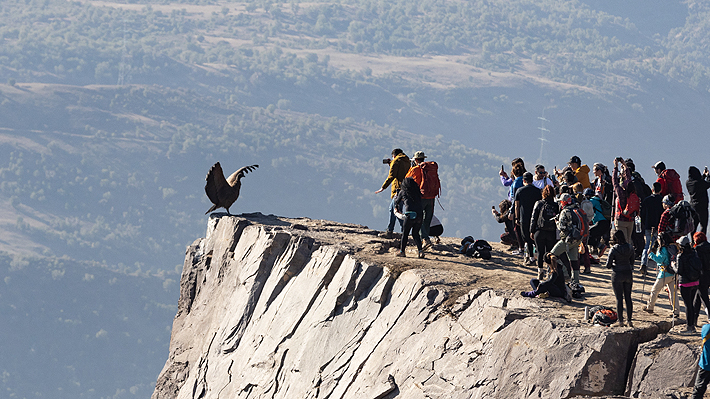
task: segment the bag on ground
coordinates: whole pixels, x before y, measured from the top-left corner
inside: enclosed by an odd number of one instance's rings
[[[617,321],[618,319],[617,313],[612,309],[608,307],[604,306],[595,306],[589,309],[589,313],[594,315],[592,317],[592,323],[601,325],[609,326]]]

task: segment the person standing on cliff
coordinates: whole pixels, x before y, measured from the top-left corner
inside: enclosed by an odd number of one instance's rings
[[[419,232],[422,226],[422,202],[420,189],[412,177],[408,177],[403,180],[401,188],[394,199],[396,213],[403,221],[403,229],[400,246],[400,251],[395,255],[399,257],[406,257],[405,251],[410,231],[418,250],[418,258],[424,258],[424,253]]]
[[[582,212],[575,212],[579,210],[575,204],[572,196],[568,193],[564,193],[559,196],[558,200],[560,211],[557,220],[557,229],[560,233],[560,238],[550,251],[553,257],[552,262],[555,262],[564,253],[566,253],[571,265],[572,281],[579,284],[580,270],[578,247],[582,240],[581,237],[576,236],[575,232],[580,233],[575,227],[580,225],[579,218]]]
[[[430,161],[425,162],[426,156],[423,151],[417,151],[414,155],[414,160],[415,166],[411,167],[405,177],[412,177],[420,188],[422,196],[423,219],[421,226],[421,237],[424,243],[423,250],[427,250],[432,244],[429,237],[429,230],[434,211],[435,198],[439,195],[440,189],[440,183],[438,175],[438,166],[436,162]]]
[[[615,244],[612,248],[607,259],[606,268],[612,269],[611,278],[612,288],[615,295],[618,320],[618,327],[625,327],[623,316],[624,300],[626,304],[627,318],[627,325],[633,328],[632,318],[633,306],[631,295],[633,283],[633,274],[634,252],[633,248],[626,238],[623,230],[617,230],[613,236]]]
[[[402,182],[410,168],[410,159],[401,149],[397,148],[392,151],[392,159],[385,159],[383,163],[389,163],[389,173],[387,178],[380,189],[374,193],[377,194],[383,191],[389,186],[391,185],[391,201],[389,207],[389,221],[386,232],[380,235],[386,238],[393,238],[393,234],[395,223],[397,219],[394,213],[394,198],[400,188]],[[402,221],[400,220],[400,229],[402,226]]]

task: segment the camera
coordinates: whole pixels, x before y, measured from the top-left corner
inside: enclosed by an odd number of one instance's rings
[[[658,249],[660,245],[659,241],[657,239],[656,242],[655,240],[651,246],[651,251],[655,253]]]
[[[624,163],[624,161],[623,157],[616,157],[615,160],[621,163]]]
[[[392,160],[388,158],[382,160],[383,164],[390,164]]]

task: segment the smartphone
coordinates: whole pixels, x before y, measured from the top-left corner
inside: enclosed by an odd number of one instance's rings
[[[501,168],[501,172],[504,172],[504,166],[502,163]]]
[[[492,206],[492,209],[495,210],[495,206]]]

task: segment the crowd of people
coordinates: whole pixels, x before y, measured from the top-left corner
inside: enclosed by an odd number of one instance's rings
[[[510,177],[503,166],[499,172],[501,183],[508,188],[508,195],[492,213],[496,220],[505,226],[500,242],[509,245],[513,254],[522,256],[525,265],[537,265],[538,277],[530,282],[534,290],[521,292],[522,296],[546,296],[570,298],[570,292],[581,285],[581,274],[591,273],[591,265],[601,263],[601,257],[610,248],[605,265],[611,272],[611,286],[616,298],[616,310],[619,326],[632,325],[633,305],[631,299],[634,265],[639,260],[639,273],[649,274],[649,259],[656,267],[656,279],[643,310],[652,314],[659,294],[665,288],[668,293],[674,318],[680,316],[679,297],[683,299],[686,316],[686,333],[694,333],[702,305],[709,310],[708,289],[710,285],[710,245],[707,241],[709,172],[707,166],[702,174],[696,166],[689,167],[685,186],[690,198],[686,202],[680,175],[661,161],[652,165],[657,179],[649,186],[637,170],[632,159],[615,158],[611,172],[603,163],[594,163],[591,169],[577,156],[572,156],[566,167],[560,170],[554,168],[553,175],[549,177],[544,165],[535,165],[533,172],[527,171],[523,159],[517,158],[512,161]],[[560,282],[568,282],[569,290]],[[590,171],[595,177],[590,180]]]
[[[694,334],[703,305],[710,318],[710,244],[707,239],[710,174],[706,166],[703,172],[690,165],[685,185],[690,201],[685,200],[680,175],[660,161],[652,165],[657,179],[649,186],[637,170],[632,159],[614,158],[612,172],[603,163],[594,163],[591,169],[577,156],[573,156],[561,171],[555,167],[550,177],[544,165],[535,165],[533,172],[527,171],[523,159],[515,158],[511,164],[511,175],[507,174],[503,164],[499,173],[502,184],[508,188],[507,197],[491,210],[497,222],[505,225],[500,242],[510,246],[511,254],[523,256],[524,265],[537,265],[538,276],[530,282],[532,290],[520,294],[529,297],[560,297],[572,301],[570,293],[581,289],[581,274],[591,274],[591,264],[601,264],[601,257],[609,250],[605,266],[611,270],[611,286],[615,296],[618,326],[633,326],[633,304],[631,296],[635,262],[639,260],[639,272],[644,275],[649,274],[649,259],[655,267],[655,280],[643,311],[653,314],[658,295],[665,289],[668,294],[673,319],[680,316],[679,295],[683,300],[686,319],[685,333]],[[402,231],[400,249],[396,255],[404,257],[409,234],[413,237],[420,259],[431,245],[430,235],[440,235],[444,230],[434,215],[434,202],[440,191],[436,162],[425,162],[426,155],[418,150],[411,161],[400,149],[394,149],[391,158],[383,161],[389,165],[389,174],[377,194],[392,186],[388,228],[382,236],[393,239],[395,225],[398,220]],[[710,333],[710,323],[702,328],[703,348],[693,397],[702,397],[710,380],[710,343],[705,344]]]

